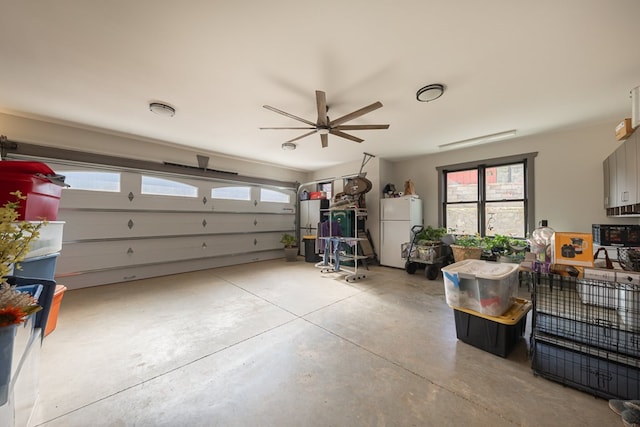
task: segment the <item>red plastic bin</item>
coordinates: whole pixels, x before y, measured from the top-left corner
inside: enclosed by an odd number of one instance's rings
[[[57,220],[59,204],[64,183],[64,178],[57,174],[44,163],[27,161],[6,161],[0,161],[0,204],[15,200],[11,192],[19,191],[28,198],[20,202],[18,210],[19,220],[34,221],[40,221],[44,219],[51,221]]]
[[[319,191],[317,192],[311,192],[309,193],[309,197],[311,200],[326,199],[326,192]]]

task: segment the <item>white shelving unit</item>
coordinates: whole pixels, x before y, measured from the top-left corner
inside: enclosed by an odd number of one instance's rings
[[[359,253],[359,242],[367,239],[358,237],[358,220],[366,217],[367,213],[365,209],[361,209],[353,206],[340,206],[342,207],[329,209],[329,212],[334,211],[353,211],[353,236],[333,236],[333,223],[331,213],[329,216],[329,226],[330,236],[320,237],[324,247],[323,259],[315,265],[320,268],[322,273],[337,273],[344,274],[346,282],[351,282],[366,278],[365,272],[358,268],[359,261],[365,260],[369,257]],[[345,244],[354,249],[351,253],[347,253],[340,249]],[[343,262],[353,261],[353,268],[345,267]]]

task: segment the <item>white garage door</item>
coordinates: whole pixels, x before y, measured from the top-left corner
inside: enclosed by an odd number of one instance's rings
[[[271,187],[263,185],[150,172],[110,169],[100,167],[68,165],[46,161],[57,174],[65,175],[69,188],[64,189],[61,200],[58,220],[65,221],[62,250],[56,269],[56,280],[71,289],[230,265],[246,263],[283,257],[280,239],[284,232],[295,233],[295,189]]]

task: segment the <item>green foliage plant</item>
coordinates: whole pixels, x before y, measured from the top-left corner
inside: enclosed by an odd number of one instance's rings
[[[447,234],[446,228],[440,227],[435,228],[429,225],[421,230],[416,236],[416,238],[419,242],[432,243],[430,244],[436,243],[440,243],[442,238]]]
[[[285,248],[289,248],[296,247],[297,245],[297,240],[295,236],[287,233],[283,234],[281,239],[280,241],[284,246]]]

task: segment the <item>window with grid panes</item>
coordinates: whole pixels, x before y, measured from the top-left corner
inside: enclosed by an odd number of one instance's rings
[[[479,234],[483,236],[493,236],[497,234],[523,238],[533,229],[533,161],[535,153],[525,155],[447,166],[438,168],[440,183],[441,222],[447,229],[456,234]]]

